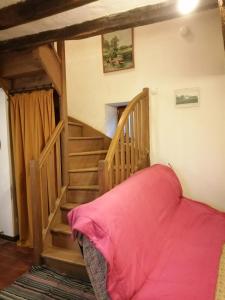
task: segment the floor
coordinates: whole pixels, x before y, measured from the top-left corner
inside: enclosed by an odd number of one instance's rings
[[[10,284],[18,277],[27,271],[31,267],[32,263],[32,249],[26,248],[18,247],[15,242],[7,241],[9,240],[0,239],[0,290]]]

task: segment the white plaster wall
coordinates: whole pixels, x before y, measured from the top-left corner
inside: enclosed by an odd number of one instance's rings
[[[110,105],[105,105],[105,134],[108,136],[112,138],[113,137],[117,127],[118,122],[117,107]]]
[[[11,190],[12,192],[11,185],[11,173],[10,150],[9,139],[8,116],[8,103],[6,99],[6,96],[2,89],[0,89],[0,139],[1,143],[0,154],[0,231],[5,235],[13,237],[16,235],[15,224],[14,208],[14,204],[12,195]]]
[[[147,26],[136,28],[134,33],[135,49],[135,69],[126,70],[112,73],[104,74],[102,70],[101,43],[100,36],[78,41],[71,41],[66,43],[67,74],[68,102],[69,114],[105,132],[105,103],[128,101],[144,87],[151,87],[157,94],[151,96],[151,163],[170,163],[178,174],[182,182],[185,195],[209,203],[218,208],[225,210],[225,76],[225,68],[224,53],[220,19],[218,10],[212,10],[197,14]],[[175,108],[174,89],[199,87],[201,94],[201,102],[199,107],[187,108]],[[180,26],[188,26],[190,30],[190,36],[184,38],[179,35]]]

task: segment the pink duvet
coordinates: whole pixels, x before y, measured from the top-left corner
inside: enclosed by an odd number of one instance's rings
[[[137,173],[123,183],[93,202],[81,206],[73,210],[69,215],[69,221],[74,232],[79,231],[86,235],[102,253],[108,263],[107,290],[112,300],[208,300],[214,300],[219,260],[223,244],[225,240],[225,215],[205,205],[183,198],[181,186],[175,174],[170,168],[160,165],[156,165]]]

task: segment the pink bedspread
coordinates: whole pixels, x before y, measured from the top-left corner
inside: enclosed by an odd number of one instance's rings
[[[214,300],[214,296],[217,278],[218,265],[223,243],[225,242],[225,215],[209,207],[182,197],[182,191],[179,181],[174,173],[170,168],[160,165],[156,165],[150,168],[140,171],[123,183],[93,202],[81,206],[73,210],[69,215],[69,221],[74,232],[79,231],[86,235],[102,253],[108,264],[107,289],[112,300],[208,300]]]

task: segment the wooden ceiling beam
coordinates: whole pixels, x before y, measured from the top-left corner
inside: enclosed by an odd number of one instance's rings
[[[145,25],[167,20],[181,16],[177,9],[177,5],[175,1],[169,1],[160,4],[150,5],[133,9],[128,11],[104,17],[78,24],[55,30],[47,31],[36,34],[4,41],[0,42],[0,52],[9,51],[21,49],[29,47],[35,47],[43,44],[50,43],[55,41],[73,39],[81,39],[123,29]],[[199,5],[197,11],[215,8],[219,6],[217,0],[202,0]]]
[[[27,1],[17,3],[4,8],[0,9],[0,30],[4,30],[9,28],[23,24],[50,16],[69,10],[75,8],[85,5],[89,3],[97,1],[98,0],[25,0]]]

